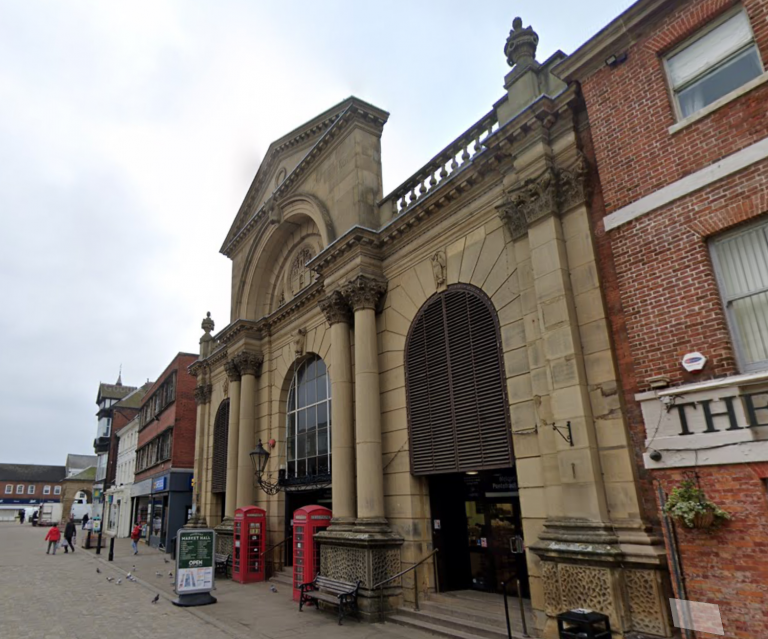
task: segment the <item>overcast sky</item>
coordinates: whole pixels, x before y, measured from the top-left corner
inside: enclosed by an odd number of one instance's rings
[[[0,456],[0,462],[63,464],[67,453],[93,454],[97,384],[116,381],[121,364],[123,383],[135,386],[158,376],[178,351],[197,352],[202,317],[210,310],[218,331],[228,323],[230,296],[230,262],[218,251],[269,143],[352,94],[392,113],[381,140],[386,194],[484,114],[503,93],[503,76],[509,71],[502,49],[516,14],[540,34],[539,61],[560,49],[569,54],[632,3],[626,0],[507,2],[488,0],[327,1],[141,0],[62,1],[4,0],[0,4]]]

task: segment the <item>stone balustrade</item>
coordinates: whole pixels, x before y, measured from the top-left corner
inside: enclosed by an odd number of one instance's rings
[[[425,196],[437,186],[461,171],[482,149],[483,141],[499,127],[495,111],[491,111],[468,129],[382,200],[381,205],[390,204],[393,218],[402,213]]]

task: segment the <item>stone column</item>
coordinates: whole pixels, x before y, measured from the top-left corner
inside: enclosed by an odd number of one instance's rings
[[[195,514],[186,527],[196,527],[205,528],[207,524],[203,510],[203,499],[205,464],[205,449],[204,445],[208,432],[206,420],[208,414],[206,408],[211,399],[212,391],[211,383],[196,386],[194,393],[195,401],[197,405],[194,474],[195,483],[193,501],[195,508]]]
[[[386,289],[385,283],[367,276],[360,275],[343,287],[344,296],[354,310],[355,344],[355,403],[357,474],[357,526],[379,528],[387,526],[384,505],[381,420],[377,338],[375,309]]]
[[[250,352],[241,352],[235,359],[241,374],[241,385],[240,408],[237,451],[237,507],[253,505],[254,472],[249,453],[254,449],[256,387],[256,377],[260,372],[263,359],[262,355]]]
[[[352,375],[350,345],[350,327],[352,316],[349,307],[340,291],[335,291],[319,304],[331,328],[330,367],[332,410],[332,491],[333,513],[332,527],[350,528],[355,523],[357,511],[356,507],[355,474],[355,437],[353,417]]]
[[[230,400],[229,411],[227,457],[227,475],[225,499],[225,518],[233,518],[237,501],[237,480],[238,446],[240,411],[241,382],[240,371],[234,361],[228,361],[224,368],[229,380],[229,396]]]

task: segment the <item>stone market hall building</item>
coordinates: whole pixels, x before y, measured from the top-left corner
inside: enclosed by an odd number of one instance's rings
[[[605,612],[618,635],[671,636],[666,602],[668,575],[662,538],[649,525],[638,488],[634,456],[623,413],[590,223],[592,162],[589,145],[589,126],[577,84],[561,81],[551,70],[567,57],[560,51],[541,63],[534,59],[539,36],[517,18],[504,49],[510,66],[504,94],[488,112],[389,195],[382,194],[380,139],[389,114],[352,96],[271,144],[220,251],[233,261],[230,322],[214,336],[211,318],[205,319],[200,358],[189,369],[197,377],[196,522],[226,528],[237,508],[255,503],[268,510],[268,546],[291,536],[291,512],[313,502],[333,509],[332,527],[319,535],[322,574],[347,581],[362,580],[360,605],[365,615],[375,619],[380,600],[390,610],[438,589],[500,593],[502,583],[519,579],[541,636],[556,637],[556,614],[579,606]],[[437,549],[437,567],[408,573],[379,592],[377,585]],[[271,453],[257,487],[250,453],[259,442]]]

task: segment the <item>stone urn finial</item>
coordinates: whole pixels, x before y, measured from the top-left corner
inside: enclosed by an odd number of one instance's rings
[[[507,57],[507,61],[510,67],[517,67],[523,68],[531,65],[535,60],[536,51],[539,39],[538,35],[530,26],[523,28],[523,23],[521,17],[516,17],[513,22],[513,26],[505,45],[504,51]]]
[[[207,315],[202,322],[201,326],[203,330],[204,330],[206,334],[210,333],[214,328],[215,324],[211,317],[211,313],[207,311]]]

